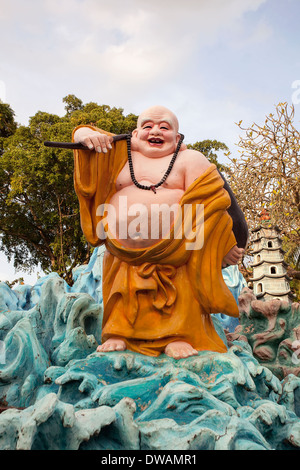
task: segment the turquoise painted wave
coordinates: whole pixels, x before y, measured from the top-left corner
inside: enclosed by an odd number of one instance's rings
[[[3,406],[14,407],[0,413],[0,449],[91,449],[195,450],[200,449],[231,450],[262,449],[300,450],[300,378],[291,374],[282,382],[253,357],[250,346],[243,342],[234,341],[226,354],[211,352],[200,352],[198,356],[177,361],[164,355],[154,358],[130,352],[96,353],[96,347],[100,341],[102,317],[101,266],[102,250],[96,249],[88,266],[79,267],[75,273],[75,284],[70,288],[56,273],[44,277],[34,286],[22,286],[12,290],[5,284],[0,284],[0,338],[1,342],[0,367],[0,400]],[[223,277],[237,298],[245,282],[235,270],[228,267]],[[226,342],[224,330],[227,320],[216,314],[213,319],[218,332]]]

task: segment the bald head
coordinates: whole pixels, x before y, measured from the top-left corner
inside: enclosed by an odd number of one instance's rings
[[[180,139],[180,135],[178,131],[178,120],[174,113],[164,106],[152,106],[141,113],[138,119],[137,128],[132,132],[131,145],[131,149],[140,153],[149,158],[158,158],[169,155],[175,152],[178,143]],[[159,139],[159,142],[154,142],[152,141],[155,137]]]
[[[166,122],[168,122],[175,131],[178,132],[179,126],[178,120],[175,114],[167,108],[163,106],[156,105],[149,108],[142,112],[139,117],[137,122],[137,126],[140,127],[146,122],[154,120],[160,120]]]

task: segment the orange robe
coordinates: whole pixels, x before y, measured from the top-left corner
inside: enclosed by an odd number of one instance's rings
[[[75,151],[74,185],[79,199],[82,229],[87,239],[93,246],[107,245],[103,263],[103,299],[104,309],[102,335],[102,342],[111,337],[121,337],[126,343],[127,349],[151,356],[158,356],[170,342],[178,340],[189,342],[195,349],[226,352],[227,348],[215,330],[210,314],[215,313],[223,313],[238,318],[238,305],[223,279],[222,272],[222,259],[236,243],[232,228],[232,220],[226,210],[230,205],[230,197],[223,187],[224,183],[216,168],[213,164],[189,186],[179,202],[182,210],[182,218],[177,218],[168,237],[161,240],[151,247],[140,249],[125,248],[120,242],[108,236],[105,240],[100,240],[97,235],[97,227],[102,218],[96,215],[97,208],[100,204],[107,203],[116,191],[115,184],[117,177],[127,160],[127,141],[120,141],[113,144],[113,149],[106,154],[98,154],[94,151],[84,150]],[[204,243],[202,249],[186,250],[187,239],[176,235],[181,228],[184,223],[184,207],[188,204],[202,204],[204,209],[204,223],[201,228],[204,232]],[[191,228],[194,232],[199,222],[194,210]]]

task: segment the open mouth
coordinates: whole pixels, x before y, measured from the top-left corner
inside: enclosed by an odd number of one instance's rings
[[[149,145],[156,145],[154,146],[158,145],[159,146],[163,144],[164,143],[163,139],[157,138],[152,138],[147,141],[151,144]]]

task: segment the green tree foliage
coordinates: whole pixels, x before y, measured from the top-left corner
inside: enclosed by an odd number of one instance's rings
[[[4,139],[8,137],[14,133],[16,131],[17,127],[17,123],[16,123],[14,118],[15,114],[14,112],[9,105],[4,103],[0,100],[0,157],[3,152]]]
[[[130,114],[124,117],[122,108],[110,108],[109,106],[90,103],[84,104],[72,94],[64,98],[66,113],[63,117],[39,111],[31,118],[28,126],[11,127],[3,139],[3,151],[0,157],[0,248],[10,260],[13,256],[15,268],[29,271],[34,267],[40,265],[44,272],[57,271],[67,282],[72,283],[72,269],[78,265],[88,261],[91,253],[91,248],[83,236],[80,224],[79,207],[73,184],[73,152],[65,149],[54,149],[43,146],[43,141],[70,141],[73,128],[81,124],[92,124],[116,134],[131,132],[136,126],[137,116]]]
[[[17,125],[14,118],[15,114],[14,112],[9,105],[4,103],[0,100],[0,138],[5,138],[11,135],[16,131]]]
[[[222,151],[226,156],[229,150],[225,143],[214,140],[204,140],[194,143],[196,144],[189,144],[187,147],[198,151],[204,154],[211,163],[215,164],[220,171],[228,172],[228,167],[224,164],[223,164],[218,161],[218,152]]]
[[[63,98],[63,102],[65,103],[65,109],[68,115],[72,114],[74,111],[83,109],[83,104],[82,100],[73,95],[70,94]]]

